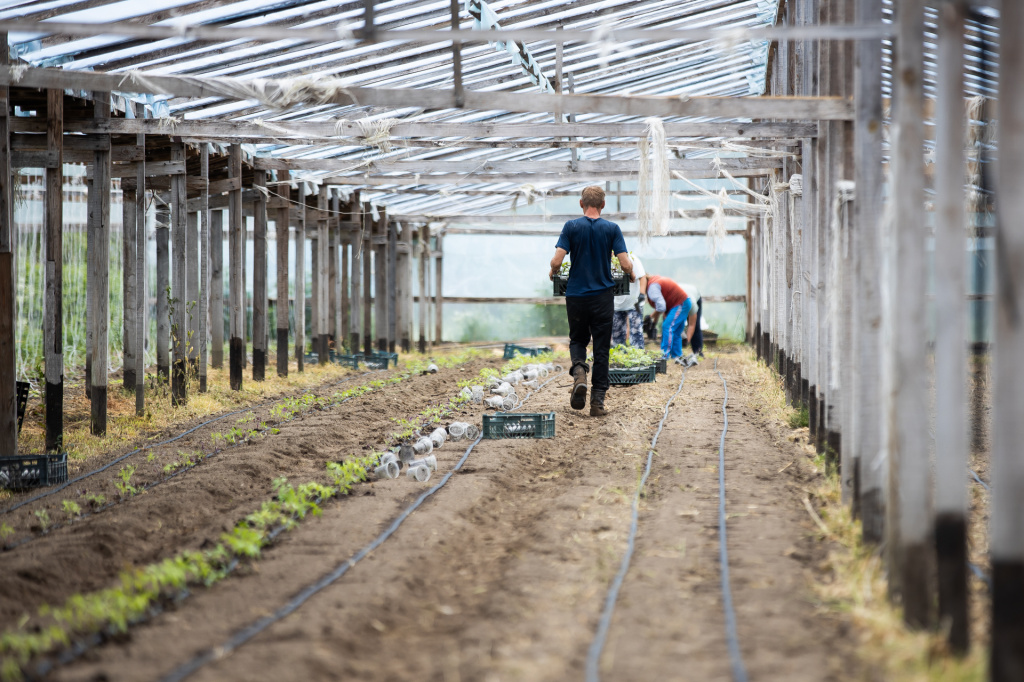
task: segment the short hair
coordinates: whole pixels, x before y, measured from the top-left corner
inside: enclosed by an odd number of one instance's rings
[[[582,204],[584,208],[591,207],[601,209],[605,203],[605,192],[600,186],[592,185],[583,189],[581,199]]]

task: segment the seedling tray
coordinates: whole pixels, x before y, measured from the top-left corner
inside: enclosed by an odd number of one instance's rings
[[[534,347],[529,347],[506,343],[504,349],[504,354],[503,359],[508,360],[512,359],[517,355],[535,357],[544,353],[551,352],[551,348],[546,346]]]
[[[609,382],[614,385],[630,385],[655,382],[656,376],[656,365],[651,364],[649,367],[639,368],[609,368]]]
[[[0,488],[21,489],[50,486],[66,482],[68,477],[67,466],[67,456],[64,452],[60,454],[0,457]]]
[[[617,277],[613,277],[614,285],[614,294],[616,296],[629,294],[629,278],[623,275]],[[560,275],[555,275],[553,282],[553,296],[565,296],[568,281],[568,277]]]
[[[555,434],[555,412],[544,413],[483,414],[483,439],[504,439],[553,438]]]

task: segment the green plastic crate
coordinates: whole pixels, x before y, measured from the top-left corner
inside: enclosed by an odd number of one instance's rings
[[[525,413],[487,414],[483,415],[483,439],[500,439],[553,438],[555,434],[555,412],[548,413]]]
[[[397,367],[399,356],[397,353],[393,353],[382,351],[377,350],[372,352],[369,357],[376,358],[383,358],[390,361],[394,367]]]
[[[508,360],[512,359],[517,355],[535,357],[544,353],[551,352],[551,348],[546,346],[534,347],[528,347],[510,343],[505,343],[503,359]]]
[[[639,368],[609,368],[609,380],[612,385],[630,385],[654,382],[656,378],[656,365],[650,365],[649,367]]]
[[[616,296],[629,294],[629,278],[624,275],[617,277],[613,277],[614,285],[614,294]],[[556,275],[553,281],[553,296],[565,296],[568,281],[568,277]]]

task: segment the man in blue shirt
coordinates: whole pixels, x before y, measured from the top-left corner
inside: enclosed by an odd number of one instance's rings
[[[555,254],[550,263],[549,277],[553,280],[567,253],[572,255],[566,291],[566,307],[570,333],[570,352],[574,382],[571,391],[570,405],[575,409],[583,409],[586,403],[588,366],[586,362],[588,345],[593,337],[594,371],[592,379],[591,416],[605,416],[604,397],[610,385],[608,377],[609,357],[614,308],[613,281],[611,271],[611,258],[613,254],[617,257],[624,273],[634,282],[633,268],[619,226],[599,216],[605,205],[605,193],[599,186],[589,186],[584,189],[580,203],[584,216],[566,222],[556,245]]]

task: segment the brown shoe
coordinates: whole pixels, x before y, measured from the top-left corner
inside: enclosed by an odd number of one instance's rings
[[[586,403],[587,389],[587,373],[583,366],[577,366],[572,371],[574,382],[571,389],[571,393],[570,404],[573,409],[579,410],[583,409]]]
[[[606,416],[608,413],[604,405],[605,392],[594,390],[592,394],[590,406],[590,416],[597,417]]]

